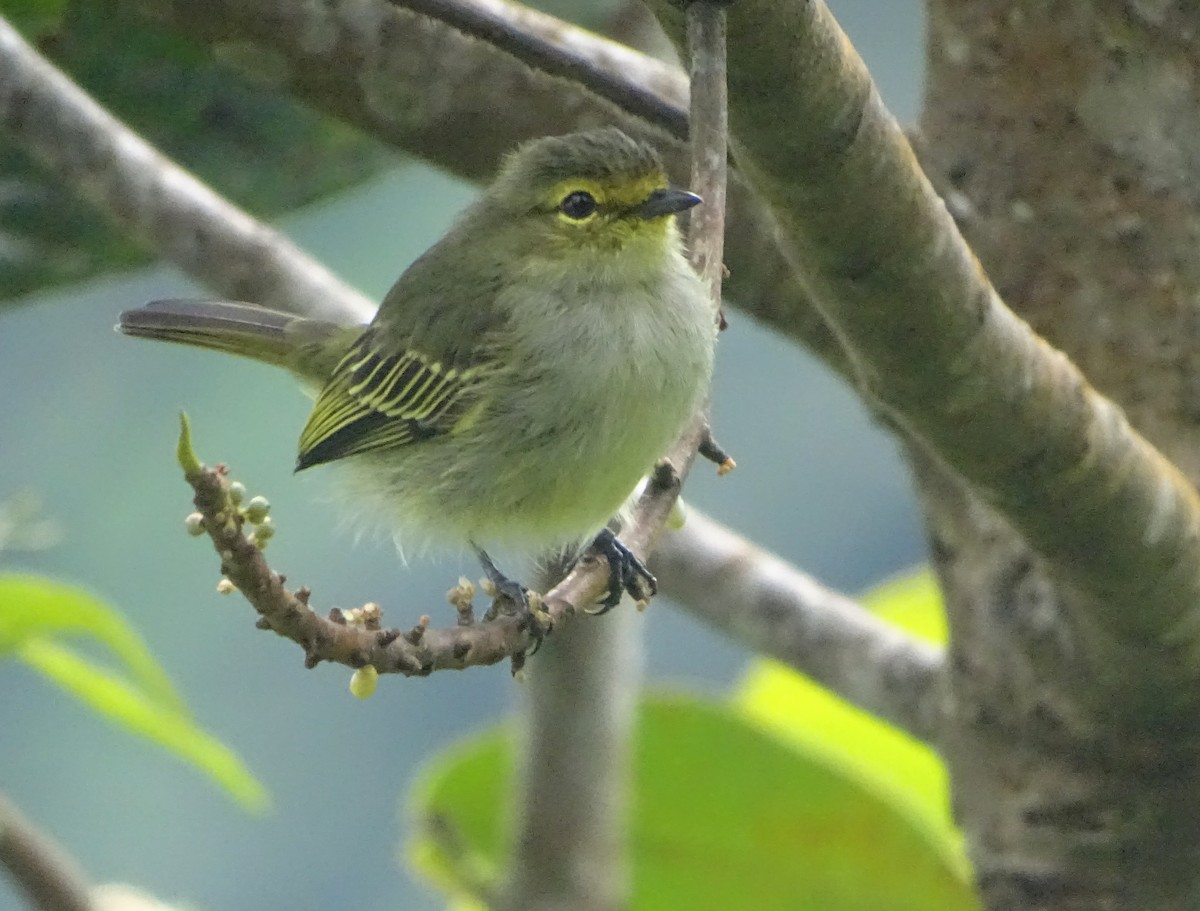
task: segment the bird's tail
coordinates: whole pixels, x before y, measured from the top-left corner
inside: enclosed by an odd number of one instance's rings
[[[348,328],[332,323],[312,320],[250,304],[223,301],[170,299],[153,301],[140,308],[121,312],[117,328],[124,334],[223,351],[290,369],[304,377],[320,381],[328,376],[348,341],[343,343]]]

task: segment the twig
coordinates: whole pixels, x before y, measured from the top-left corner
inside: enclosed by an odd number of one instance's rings
[[[723,260],[727,182],[728,132],[726,75],[726,15],[723,6],[710,0],[692,0],[687,6],[687,38],[690,66],[691,176],[691,188],[703,198],[704,204],[693,210],[689,224],[689,242],[693,267],[710,288],[715,313],[720,313]]]
[[[0,16],[0,130],[99,208],[121,228],[151,246],[196,278],[230,298],[251,301],[316,317],[362,322],[369,318],[375,307],[279,233],[236,208],[156,150],[110,114],[27,43],[9,23]]]
[[[539,641],[527,615],[506,614],[503,603],[496,603],[483,619],[475,621],[468,605],[471,591],[453,590],[450,599],[459,609],[459,625],[445,629],[433,628],[427,616],[407,630],[381,627],[376,606],[370,623],[350,623],[341,610],[322,617],[309,606],[309,589],[287,589],[284,577],[270,569],[256,536],[245,534],[246,514],[231,494],[228,473],[221,465],[213,469],[200,463],[192,450],[189,426],[184,418],[179,447],[180,463],[195,495],[194,503],[201,518],[197,527],[207,534],[221,559],[222,573],[261,615],[257,624],[299,644],[304,649],[306,666],[313,667],[325,660],[358,669],[369,665],[379,672],[421,677],[438,670],[493,664],[510,658],[519,671],[527,652]],[[542,623],[551,630],[581,607],[591,606],[608,586],[607,566],[600,560],[584,560],[535,607]],[[646,553],[646,543],[665,521],[678,490],[678,474],[664,467],[644,492],[637,514],[646,517],[636,536],[623,536],[625,543],[639,553]],[[658,523],[655,529],[648,528],[646,522]]]
[[[47,835],[39,830],[4,795],[0,793],[0,864],[36,911],[94,911],[94,904],[89,894],[90,885],[78,862]]]
[[[787,664],[866,711],[882,718],[935,747],[944,727],[944,657],[941,650],[911,638],[845,596],[831,590],[694,509],[690,509],[684,528],[663,537],[651,563],[661,578],[662,591],[688,611],[757,652]]]

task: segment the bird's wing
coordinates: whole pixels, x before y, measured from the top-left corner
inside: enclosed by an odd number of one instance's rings
[[[457,424],[467,416],[482,379],[492,366],[484,360],[460,366],[450,366],[412,347],[395,353],[382,351],[372,345],[373,334],[369,329],[341,360],[318,397],[308,421],[300,437],[297,470],[355,454],[384,449],[392,449],[453,432]]]

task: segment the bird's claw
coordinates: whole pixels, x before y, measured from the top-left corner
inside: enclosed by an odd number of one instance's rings
[[[657,580],[642,561],[608,529],[604,529],[597,536],[592,546],[593,551],[605,557],[609,566],[608,594],[595,608],[588,610],[588,614],[601,615],[618,605],[623,595],[626,591],[636,600],[644,600],[657,593]]]
[[[525,653],[525,657],[533,656],[539,650],[551,627],[548,617],[543,609],[531,605],[530,590],[518,582],[504,575],[495,565],[488,554],[482,550],[478,550],[477,554],[482,565],[487,579],[491,584],[495,600],[507,600],[511,606],[511,613],[520,619],[523,628],[527,630],[533,642],[531,649]]]

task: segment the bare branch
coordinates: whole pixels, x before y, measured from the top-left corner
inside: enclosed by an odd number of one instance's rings
[[[280,234],[239,210],[170,161],[106,111],[24,41],[8,22],[0,17],[0,129],[107,214],[119,227],[151,246],[200,281],[234,299],[254,301],[285,310],[350,321],[366,321],[375,308]]]
[[[661,577],[663,593],[709,624],[757,652],[789,665],[852,703],[936,747],[944,727],[944,658],[941,650],[911,638],[845,596],[830,589],[692,508],[683,528],[662,538],[652,562]]]
[[[90,887],[86,877],[76,860],[46,834],[39,830],[0,792],[0,865],[36,911],[96,911],[89,893]]]
[[[195,505],[202,518],[201,524],[222,560],[221,571],[260,614],[259,625],[295,642],[304,649],[306,666],[312,667],[325,660],[356,668],[371,666],[381,673],[398,673],[407,676],[423,676],[440,669],[457,669],[515,659],[518,667],[525,653],[535,644],[537,636],[527,617],[495,612],[476,623],[470,608],[470,590],[451,597],[460,613],[460,626],[443,630],[431,629],[426,616],[408,631],[381,628],[374,610],[364,623],[349,623],[341,610],[322,618],[309,605],[309,589],[288,590],[285,577],[271,570],[257,541],[244,534],[246,519],[230,495],[227,473],[221,468],[210,468],[198,464],[184,475],[195,492]],[[548,613],[546,624],[551,627],[575,608],[560,598]]]
[[[530,615],[506,612],[504,599],[498,599],[483,619],[476,621],[470,604],[471,588],[453,590],[449,597],[460,613],[457,627],[434,629],[425,615],[409,630],[381,628],[378,605],[367,612],[367,622],[348,622],[345,613],[335,609],[323,617],[310,608],[308,588],[287,589],[285,577],[271,570],[263,554],[257,530],[248,535],[244,531],[248,518],[230,493],[230,481],[225,467],[208,468],[195,459],[185,418],[179,449],[181,467],[195,494],[194,503],[199,514],[198,528],[207,534],[221,559],[221,572],[260,614],[259,628],[270,629],[302,646],[309,668],[325,660],[357,669],[369,665],[379,672],[421,677],[438,670],[493,664],[509,658],[517,671],[523,666],[525,654],[538,645],[542,636],[582,608],[591,607],[608,586],[607,566],[601,559],[581,559],[571,573],[533,606],[539,629]],[[663,525],[678,495],[679,475],[666,463],[657,472],[638,503],[634,527],[622,537],[627,546],[643,555]],[[689,435],[677,448],[695,450],[695,439]]]

